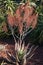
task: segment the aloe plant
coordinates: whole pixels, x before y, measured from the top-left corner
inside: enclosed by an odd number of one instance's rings
[[[38,46],[37,46],[32,45],[31,47],[31,42],[32,43],[36,44],[35,43],[37,44],[43,42],[43,7],[41,3],[38,4],[40,5],[36,4],[39,2],[34,2],[36,1],[32,2],[28,1],[28,2],[25,0],[25,2],[24,4],[24,0],[22,0],[19,4],[12,0],[0,0],[0,33],[1,31],[0,36],[4,37],[2,35],[2,34],[5,35],[5,34],[8,35],[12,35],[14,39],[15,42],[14,51],[15,49],[14,54],[12,54],[8,51],[6,51],[6,53],[8,57],[6,59],[9,63],[10,61],[10,65],[13,64],[11,65],[16,65],[14,64],[19,65],[26,65],[27,63],[28,61],[29,63],[30,58],[31,60],[34,54],[34,52]],[[30,45],[28,42],[26,47],[25,43],[26,44],[24,40],[25,38],[27,43],[27,41],[26,36],[29,37],[28,39],[30,43]],[[4,28],[1,27],[5,26],[6,23],[7,27],[8,27],[8,30],[6,33],[5,29],[7,29],[7,28],[2,29]],[[18,43],[16,39],[16,37],[18,39]],[[4,65],[3,61],[1,65]],[[17,31],[17,35],[16,33]]]
[[[27,46],[24,45],[24,43],[21,45],[21,42],[20,43],[15,43],[15,48],[14,49],[16,50],[14,51],[15,55],[10,53],[10,52],[7,51],[8,58],[6,58],[9,63],[16,64],[16,65],[26,65],[27,63],[29,63],[29,60],[32,59],[33,56],[34,55],[34,51],[37,49],[38,46],[34,47],[34,45],[33,45],[30,47],[30,50],[28,46],[29,46],[29,44]],[[29,49],[29,50],[28,49]],[[32,51],[33,50],[33,51]]]

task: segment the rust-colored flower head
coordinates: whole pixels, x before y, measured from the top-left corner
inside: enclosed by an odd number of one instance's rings
[[[33,29],[36,27],[38,17],[38,13],[36,13],[34,7],[30,5],[31,4],[27,2],[27,3],[20,4],[20,7],[19,5],[15,13],[16,14],[11,14],[11,13],[10,11],[7,17],[8,21],[8,24],[12,26],[13,27],[14,26],[18,26],[19,33],[21,34],[23,31],[24,26],[25,28],[29,28],[31,25]],[[25,22],[25,26],[24,24]]]

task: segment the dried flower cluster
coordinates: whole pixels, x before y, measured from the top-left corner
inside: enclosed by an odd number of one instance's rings
[[[20,34],[22,33],[23,29],[23,28],[27,28],[26,29],[30,27],[31,25],[33,29],[36,27],[38,17],[38,13],[36,13],[34,7],[29,5],[31,4],[28,2],[27,3],[23,3],[19,5],[21,6],[18,6],[17,11],[16,9],[15,13],[12,13],[10,10],[7,17],[8,23],[9,25],[13,27],[16,26],[18,27]]]

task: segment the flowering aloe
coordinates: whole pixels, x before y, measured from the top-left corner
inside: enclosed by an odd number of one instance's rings
[[[24,3],[20,3],[18,7],[15,12],[12,10],[14,8],[12,4],[11,6],[11,2],[12,1],[8,0],[4,2],[8,4],[5,5],[8,7],[7,14],[7,22],[11,30],[15,43],[14,50],[14,55],[12,52],[12,54],[7,50],[5,51],[7,55],[6,60],[7,58],[7,61],[14,65],[16,64],[17,65],[24,65],[28,64],[26,63],[30,61],[29,60],[33,57],[34,53],[34,52],[38,46],[35,47],[33,44],[32,46],[28,43],[26,47],[25,44],[24,37],[33,30],[36,26],[38,17],[38,13],[36,12],[35,11],[35,7],[29,2]],[[14,34],[14,27],[18,27],[19,32],[20,36],[20,38]],[[16,40],[15,35],[18,39],[18,43]],[[4,47],[0,48],[3,50],[3,48],[6,49]],[[13,50],[13,49],[12,48],[12,50]]]
[[[26,35],[31,32],[35,27],[37,23],[38,14],[35,12],[35,10],[33,6],[30,6],[30,4],[29,3],[22,3],[22,4],[20,4],[20,6],[18,6],[17,10],[15,11],[15,14],[14,14],[11,12],[8,14],[7,19],[8,20],[8,24],[9,24],[15,42],[15,47],[14,48],[15,51],[14,51],[14,54],[11,54],[10,52],[6,51],[7,55],[9,56],[7,57],[7,61],[9,61],[10,63],[12,63],[12,64],[16,64],[16,65],[26,65],[27,64],[27,60],[29,62],[29,60],[33,57],[35,49],[38,47],[37,45],[36,47],[34,45],[31,46],[28,44],[27,46],[25,46],[25,43],[23,39],[24,39],[25,35]],[[20,34],[20,38],[18,39],[18,42],[16,40],[14,35],[14,30],[13,29],[14,26],[17,26]],[[29,31],[28,30],[29,30]],[[27,32],[28,31],[28,32]]]

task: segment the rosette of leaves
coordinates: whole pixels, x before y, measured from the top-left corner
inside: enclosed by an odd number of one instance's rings
[[[34,51],[39,47],[37,46],[32,45],[32,46],[29,44],[28,43],[26,47],[24,42],[22,43],[21,44],[22,39],[19,43],[19,41],[15,43],[14,51],[15,49],[14,54],[12,52],[12,54],[8,51],[6,51],[6,53],[8,57],[5,59],[10,63],[8,64],[15,65],[27,65],[27,62],[29,64],[29,60],[37,61],[36,62],[38,61],[36,60],[31,58],[34,56]],[[30,64],[31,65],[33,63]],[[30,47],[29,48],[29,46],[30,46]],[[31,62],[32,61],[30,61],[30,62]]]

